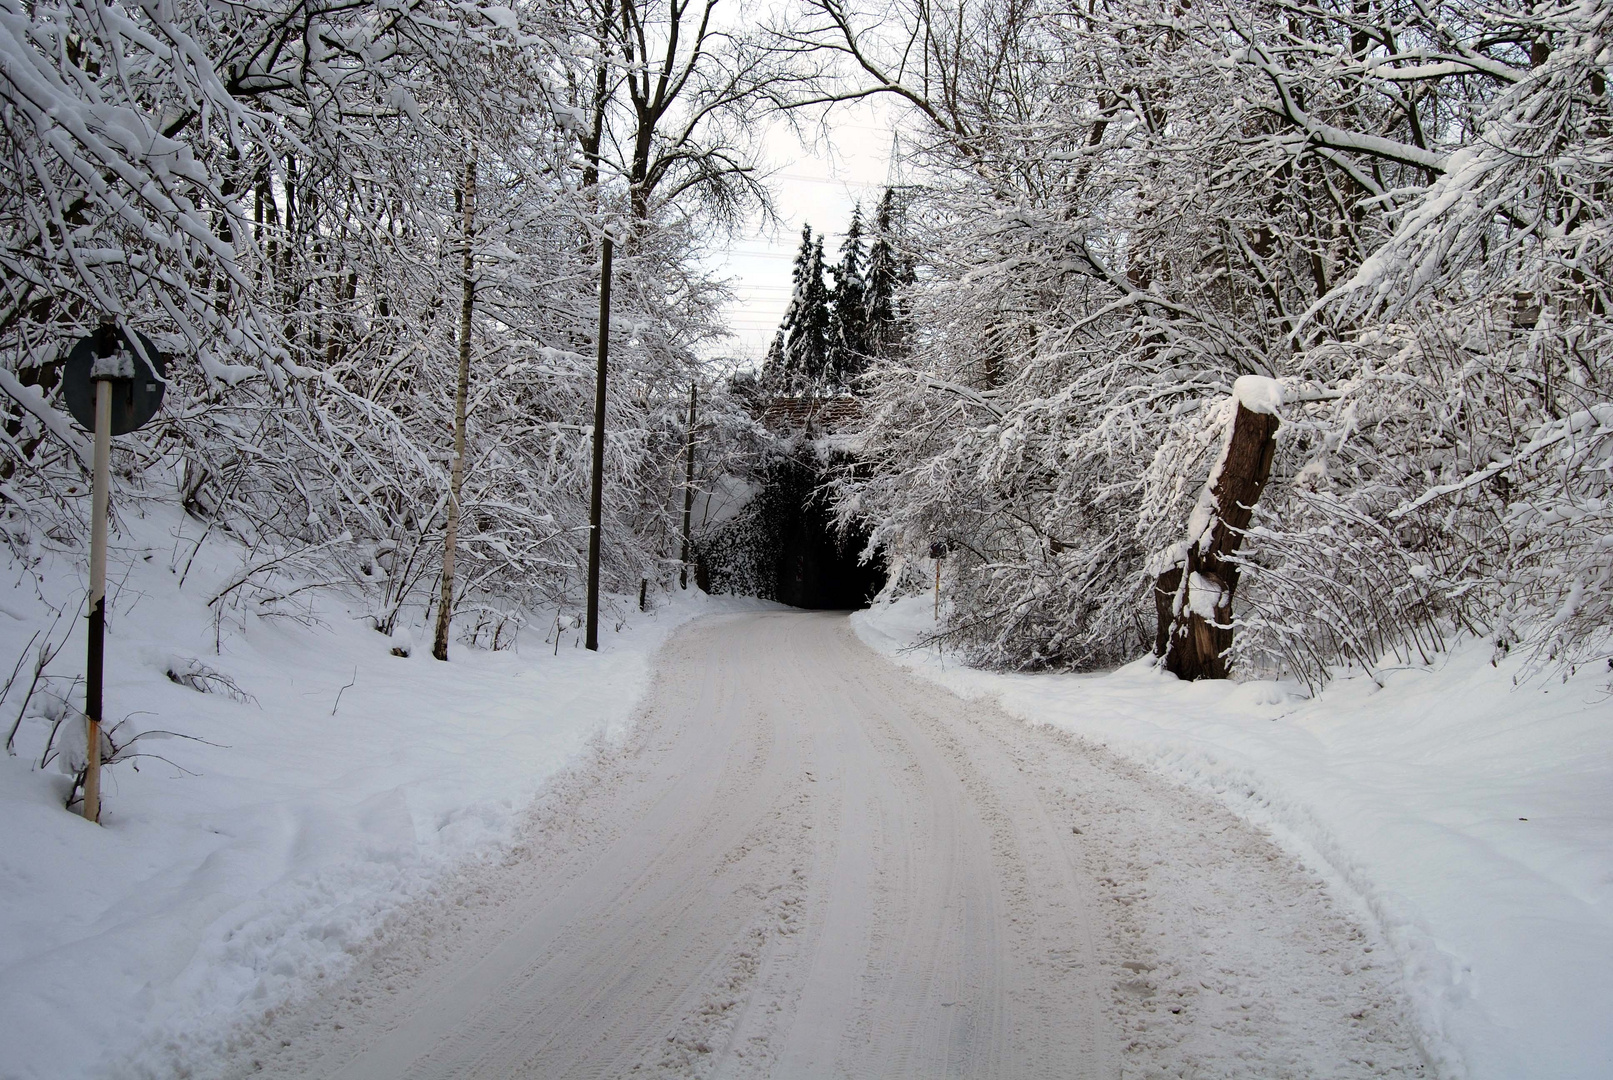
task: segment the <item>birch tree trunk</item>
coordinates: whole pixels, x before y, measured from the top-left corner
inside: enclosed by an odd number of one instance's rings
[[[462,289],[458,349],[458,375],[455,402],[454,442],[441,579],[441,593],[436,624],[433,654],[437,660],[447,661],[453,595],[454,565],[460,510],[460,494],[463,481],[467,402],[471,349],[470,337],[475,288],[473,249],[477,159],[473,148],[466,163],[461,198],[463,219],[462,270]]]

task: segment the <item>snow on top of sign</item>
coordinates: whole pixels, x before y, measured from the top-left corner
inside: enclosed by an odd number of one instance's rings
[[[96,356],[91,365],[90,376],[92,380],[101,379],[133,379],[135,375],[134,356],[128,349],[120,346],[111,356]]]

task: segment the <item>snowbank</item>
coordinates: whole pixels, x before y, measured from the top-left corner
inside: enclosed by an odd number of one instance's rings
[[[1140,662],[1100,675],[1005,675],[965,669],[935,652],[907,649],[932,624],[929,598],[913,598],[852,616],[862,640],[961,694],[997,698],[1014,715],[1067,728],[1210,794],[1269,832],[1334,883],[1336,892],[1378,923],[1397,950],[1430,1054],[1443,1074],[1484,1080],[1607,1077],[1613,1071],[1613,855],[1613,715],[1603,670],[1562,682],[1532,682],[1514,690],[1515,660],[1492,668],[1488,644],[1469,644],[1427,668],[1379,669],[1383,689],[1365,677],[1338,680],[1313,701],[1286,683],[1182,683]]]
[[[107,699],[108,719],[195,738],[142,739],[135,747],[160,756],[112,766],[103,779],[104,827],[95,827],[62,810],[67,777],[36,767],[48,726],[37,718],[23,722],[16,756],[0,763],[0,1078],[167,1075],[201,1042],[347,968],[353,952],[401,905],[421,896],[463,859],[497,856],[515,837],[524,809],[548,780],[598,741],[621,735],[647,680],[652,652],[674,627],[704,612],[756,605],[689,594],[659,597],[660,610],[605,621],[598,655],[577,647],[578,633],[564,633],[557,653],[541,626],[524,631],[516,649],[491,653],[455,643],[447,665],[430,658],[428,627],[411,628],[418,645],[406,659],[391,653],[411,636],[375,633],[352,597],[330,590],[304,592],[279,615],[230,615],[215,653],[211,598],[241,567],[241,550],[229,541],[207,540],[180,590],[178,578],[201,531],[196,523],[160,506],[143,518],[124,507],[126,532],[112,541]],[[70,624],[84,581],[72,561],[46,556],[41,595],[16,566],[0,586],[0,653],[8,669],[34,632],[50,625],[48,604],[68,609],[57,636]],[[70,677],[83,672],[81,625],[49,670]],[[0,705],[5,728],[17,716],[32,663]],[[235,701],[221,675],[252,698]]]

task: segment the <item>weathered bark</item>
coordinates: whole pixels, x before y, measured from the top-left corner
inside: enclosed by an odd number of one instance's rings
[[[441,593],[435,631],[433,654],[437,660],[447,661],[453,591],[455,554],[460,513],[460,493],[463,479],[468,387],[471,351],[470,338],[475,289],[473,244],[474,236],[474,206],[476,191],[476,155],[474,149],[466,163],[461,197],[463,220],[462,267],[462,295],[458,349],[458,375],[455,402],[454,448],[452,461],[441,582]]]
[[[1165,668],[1185,680],[1227,677],[1226,654],[1233,642],[1232,604],[1239,573],[1231,557],[1237,552],[1271,470],[1279,421],[1276,415],[1251,411],[1239,403],[1211,494],[1212,518],[1199,535],[1189,538],[1184,561],[1161,573],[1154,586],[1158,621],[1154,653],[1162,657]],[[1208,619],[1193,608],[1204,609],[1207,598],[1213,598],[1213,617]]]

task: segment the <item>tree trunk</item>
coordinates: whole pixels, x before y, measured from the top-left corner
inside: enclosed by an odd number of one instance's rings
[[[459,500],[463,478],[467,403],[471,348],[471,329],[475,284],[473,273],[474,206],[476,191],[476,154],[473,148],[466,165],[461,197],[463,220],[462,270],[462,295],[458,349],[458,375],[455,402],[454,448],[452,461],[441,582],[441,594],[436,624],[433,654],[437,660],[447,661],[454,578],[454,565],[460,510]]]
[[[649,217],[649,163],[655,120],[641,118],[639,133],[637,137],[629,176],[630,210],[636,228],[640,234]]]
[[[686,590],[690,552],[692,517],[695,438],[697,391],[695,384],[691,384],[687,433],[687,446],[686,477],[682,526],[682,541],[680,577],[680,588]]]
[[[1238,550],[1256,503],[1268,479],[1275,452],[1275,435],[1280,422],[1275,414],[1252,411],[1240,402],[1208,496],[1212,516],[1198,536],[1189,536],[1184,560],[1160,574],[1155,585],[1157,624],[1155,654],[1162,657],[1165,668],[1185,680],[1227,677],[1226,654],[1232,643],[1232,602],[1238,579],[1237,565],[1230,559]]]
[[[606,109],[610,99],[609,75],[610,71],[609,54],[612,50],[611,29],[615,19],[614,0],[607,0],[600,12],[597,43],[599,53],[594,62],[595,81],[591,106],[589,130],[582,137],[581,143],[584,159],[582,187],[591,192],[598,184],[600,169],[600,150],[603,139]]]

